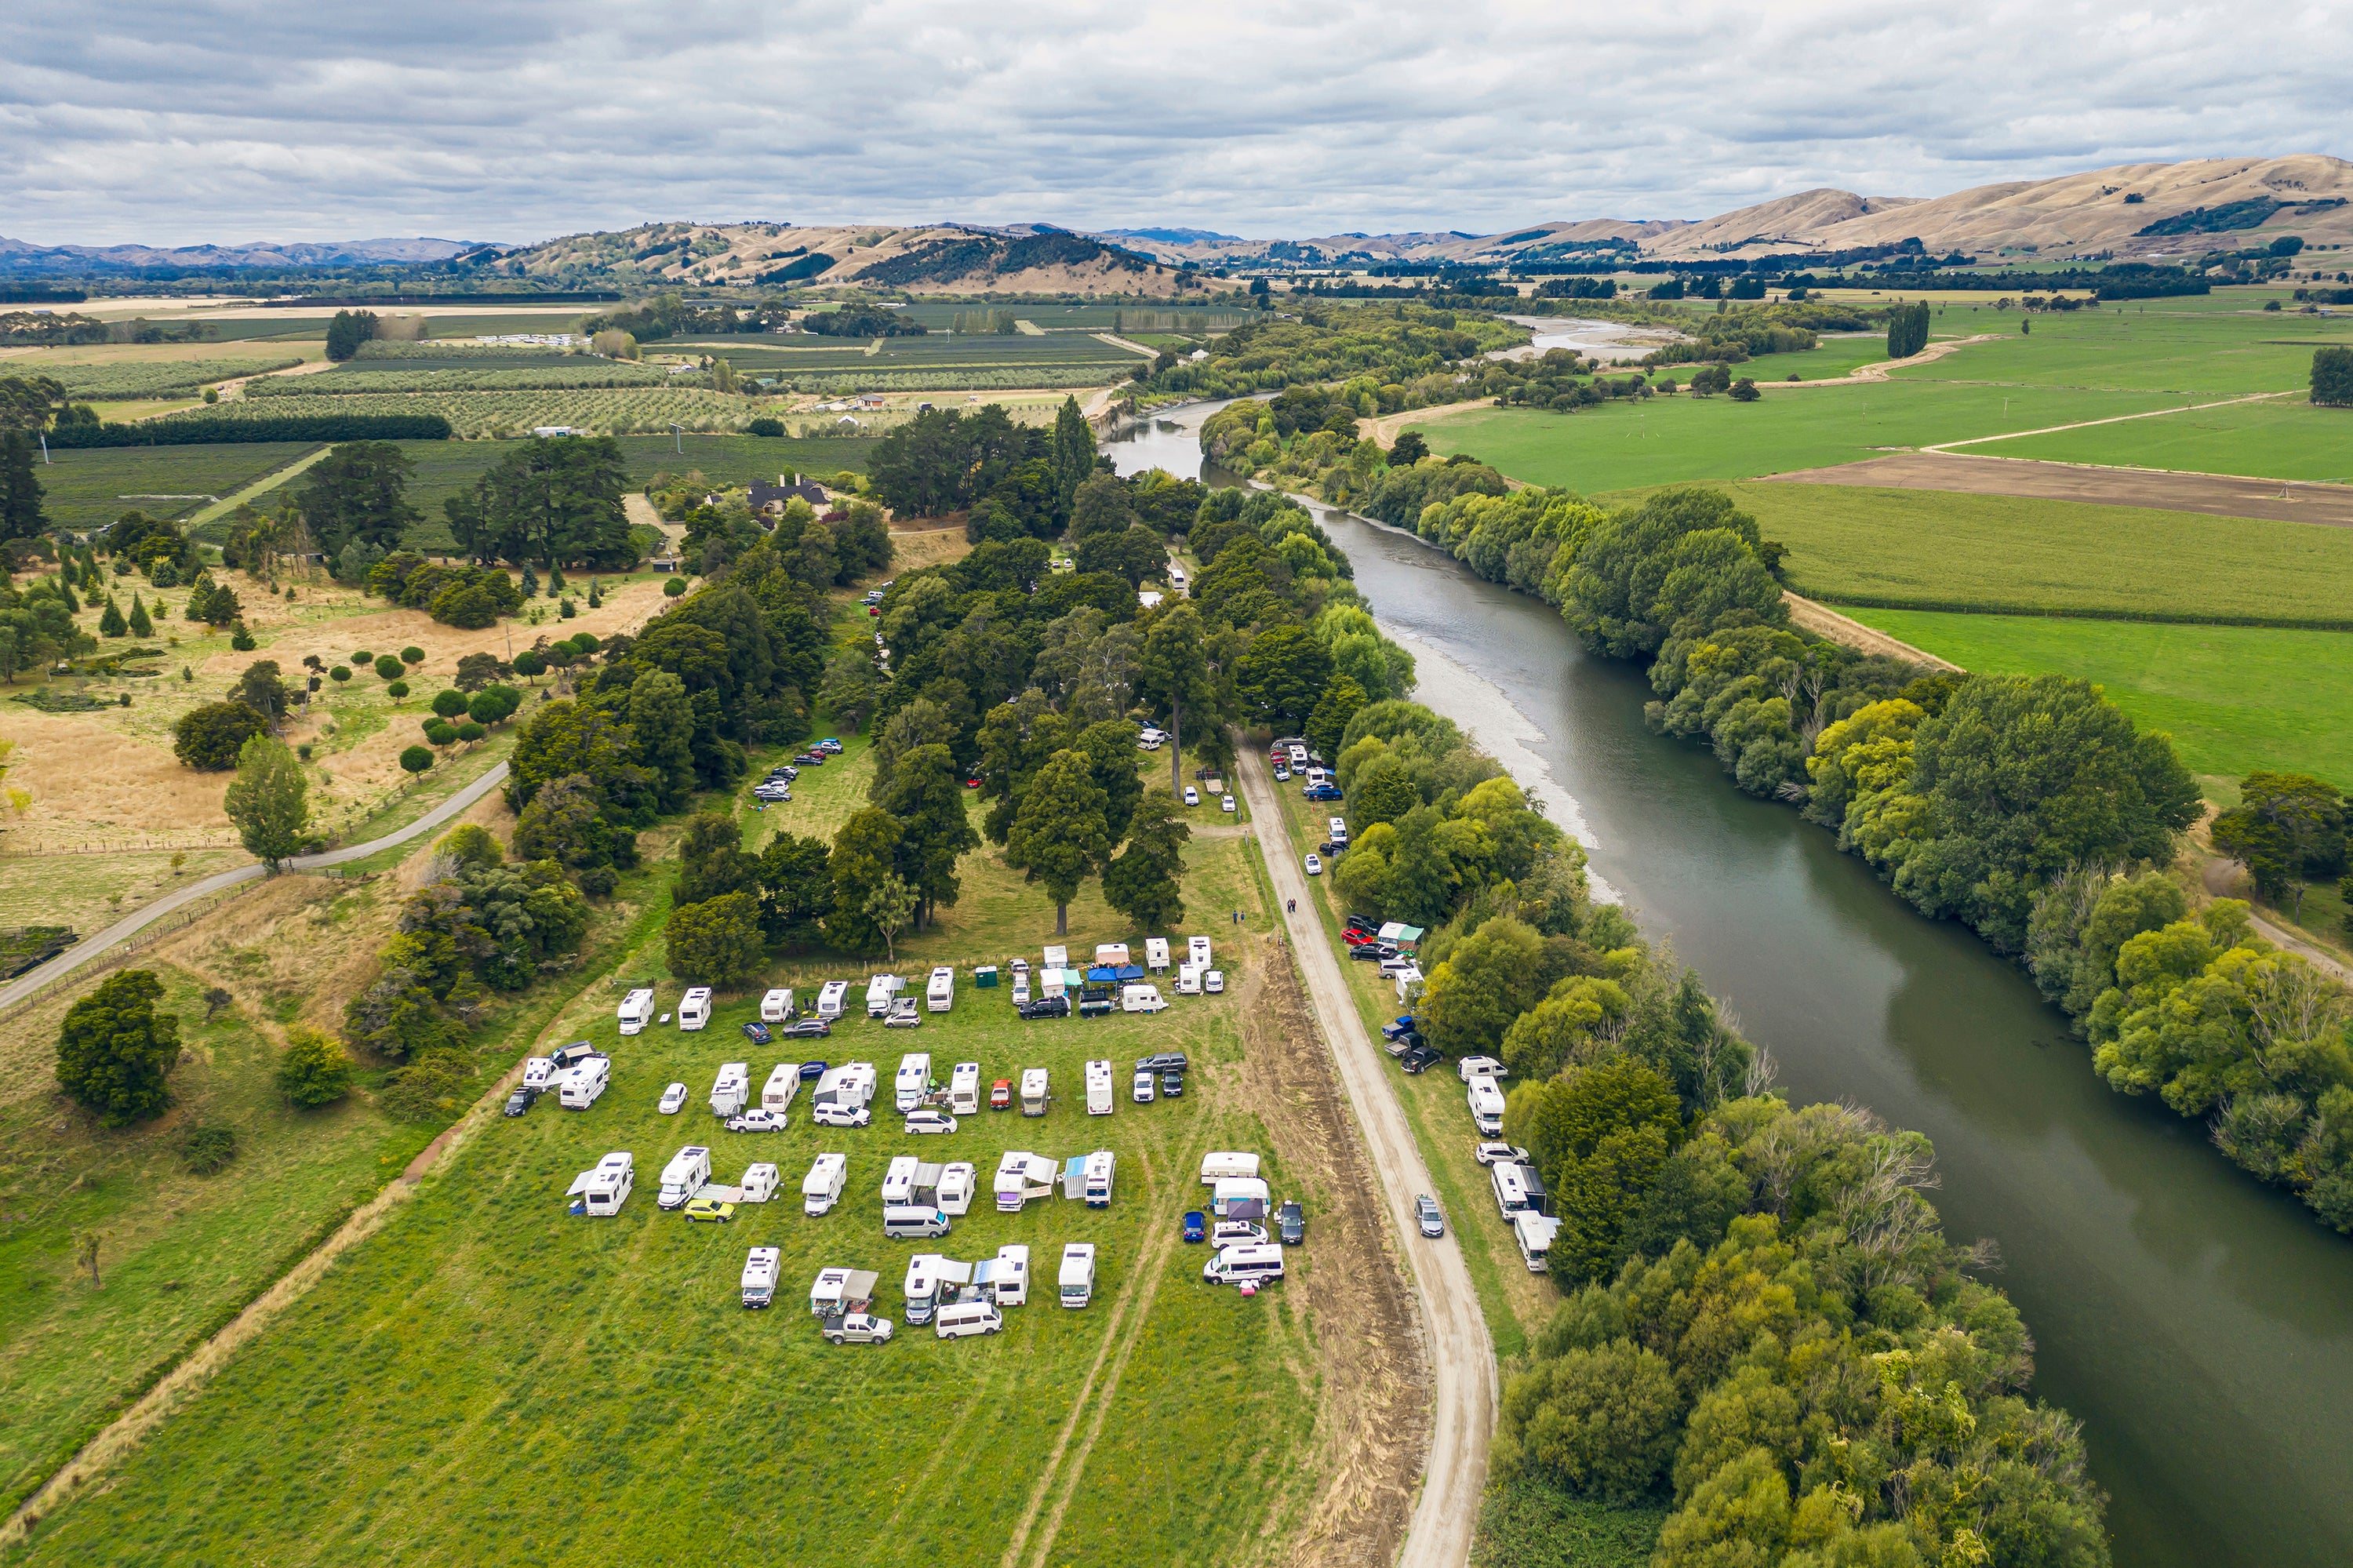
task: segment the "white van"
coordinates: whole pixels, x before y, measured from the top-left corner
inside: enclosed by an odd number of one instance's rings
[[[934,1322],[935,1335],[939,1340],[999,1332],[1003,1326],[1003,1319],[997,1307],[987,1302],[961,1302],[938,1308]]]
[[[1021,1114],[1026,1117],[1043,1117],[1047,1112],[1049,1098],[1049,1076],[1047,1068],[1024,1069],[1020,1081]]]
[[[914,1202],[914,1184],[920,1162],[913,1156],[897,1156],[891,1160],[880,1191],[881,1202],[886,1207],[907,1206]]]
[[[1147,983],[1129,983],[1122,987],[1122,1011],[1130,1013],[1153,1013],[1166,1009],[1171,1004],[1158,993],[1157,987]]]
[[[955,971],[950,966],[939,966],[931,970],[926,986],[926,1010],[934,1012],[945,1012],[952,1010],[955,993]]]
[[[1084,1076],[1087,1112],[1091,1115],[1111,1115],[1115,1107],[1112,1063],[1107,1059],[1087,1060],[1084,1066]]]
[[[1013,1244],[999,1248],[996,1258],[976,1273],[976,1282],[981,1284],[999,1308],[1026,1305],[1029,1281],[1029,1249],[1026,1245]]]
[[[1200,1181],[1206,1185],[1214,1185],[1219,1180],[1232,1178],[1257,1178],[1260,1171],[1260,1157],[1254,1153],[1233,1151],[1212,1151],[1203,1157],[1200,1171]]]
[[[1222,1217],[1232,1203],[1254,1200],[1263,1207],[1269,1204],[1269,1189],[1265,1181],[1257,1178],[1235,1177],[1219,1179],[1213,1184],[1211,1207],[1214,1214]]]
[[[970,1161],[949,1162],[941,1172],[934,1190],[936,1205],[954,1217],[961,1217],[968,1213],[976,1189],[976,1169]]]
[[[568,1109],[586,1109],[592,1106],[605,1090],[609,1080],[610,1064],[608,1058],[599,1055],[587,1058],[569,1069],[563,1078],[559,1095],[559,1106]]]
[[[723,1064],[717,1074],[710,1100],[711,1108],[714,1116],[724,1118],[735,1116],[742,1111],[748,1101],[750,1093],[748,1063],[734,1062]]]
[[[655,1008],[655,991],[649,988],[637,988],[628,992],[617,1010],[619,1034],[631,1037],[639,1033],[653,1018]]]
[[[753,1247],[749,1251],[740,1282],[742,1305],[748,1309],[765,1308],[772,1304],[781,1267],[781,1251],[776,1247]]]
[[[821,1020],[829,1022],[839,1019],[845,1012],[847,996],[849,989],[849,982],[840,980],[830,980],[822,985],[818,995],[817,1016]]]
[[[738,1197],[733,1201],[748,1203],[765,1203],[772,1199],[781,1183],[778,1167],[771,1162],[758,1162],[748,1166],[738,1188]]]
[[[871,978],[866,995],[867,1012],[870,1018],[880,1018],[889,1012],[891,1004],[906,986],[902,977],[878,973]]]
[[[1095,1280],[1095,1247],[1092,1244],[1072,1243],[1064,1245],[1058,1279],[1060,1304],[1067,1308],[1083,1308],[1089,1304]]]
[[[902,1056],[894,1079],[894,1109],[902,1114],[918,1107],[929,1092],[931,1077],[931,1058],[928,1053],[910,1053]]]
[[[977,1115],[980,1109],[980,1070],[977,1062],[963,1062],[955,1065],[951,1075],[948,1108],[951,1114],[957,1117]]]
[[[839,1153],[822,1153],[815,1160],[803,1183],[805,1214],[815,1217],[828,1213],[839,1200],[846,1185],[847,1167],[846,1155]]]
[[[1205,1265],[1202,1273],[1203,1281],[1213,1284],[1267,1284],[1282,1279],[1284,1274],[1283,1248],[1276,1244],[1258,1244],[1224,1247]]]
[[[683,1032],[697,1032],[705,1028],[710,1021],[712,993],[709,987],[692,987],[686,991],[681,1001],[677,1016],[677,1027]]]
[[[1097,1150],[1087,1156],[1084,1170],[1083,1202],[1090,1207],[1107,1207],[1112,1200],[1116,1155],[1112,1150]]]
[[[628,1151],[617,1151],[606,1154],[593,1169],[579,1174],[565,1193],[573,1214],[595,1217],[615,1217],[633,1189],[633,1157]]]
[[[1487,1056],[1472,1056],[1461,1059],[1458,1064],[1458,1077],[1467,1085],[1474,1078],[1482,1076],[1499,1078],[1508,1075],[1508,1071],[1499,1060]]]
[[[792,1063],[783,1063],[774,1068],[763,1086],[760,1103],[762,1108],[782,1117],[793,1101],[802,1082],[799,1065]]]
[[[681,1208],[709,1182],[711,1171],[711,1151],[706,1146],[689,1146],[681,1149],[662,1171],[658,1204],[664,1212]]]
[[[1467,1095],[1470,1111],[1475,1126],[1483,1137],[1500,1138],[1505,1104],[1504,1097],[1495,1079],[1479,1075],[1471,1080]]]
[[[1195,936],[1187,938],[1187,962],[1198,967],[1206,968],[1212,962],[1212,954],[1210,939],[1205,936]]]
[[[1170,948],[1167,938],[1146,938],[1145,951],[1146,968],[1155,973],[1165,972],[1170,968]]]
[[[763,1022],[776,1023],[791,1022],[797,1017],[794,991],[789,988],[774,988],[765,992],[761,1002],[760,1016]]]
[[[932,1207],[910,1205],[886,1208],[883,1214],[883,1231],[887,1239],[928,1239],[946,1235],[951,1228],[949,1217],[944,1212]]]

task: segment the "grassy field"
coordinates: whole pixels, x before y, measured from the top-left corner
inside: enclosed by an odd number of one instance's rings
[[[1968,450],[1995,456],[2347,483],[2353,482],[2353,411],[2315,407],[2305,397],[2223,406],[1992,443]]]
[[[853,438],[794,439],[690,433],[681,437],[637,435],[619,438],[633,486],[646,484],[658,473],[699,471],[713,484],[741,485],[755,481],[773,482],[778,473],[804,472],[828,477],[844,470],[863,472],[873,442]],[[515,449],[496,441],[401,441],[414,466],[407,497],[428,519],[419,531],[437,543],[446,536],[441,502],[463,491]]]
[[[46,493],[45,509],[54,524],[86,531],[113,521],[126,512],[137,508],[156,516],[180,517],[203,507],[210,496],[225,496],[313,450],[310,443],[269,442],[165,447],[58,450],[36,473]]]
[[[2020,497],[1770,482],[1724,485],[1767,536],[1788,545],[1789,584],[1801,594],[1837,604],[2179,619],[2197,617],[2353,625],[2353,529]],[[1639,492],[1607,498],[1630,503]]]
[[[2094,681],[2140,725],[2170,733],[2184,762],[2210,789],[2258,768],[2305,771],[2343,785],[2353,780],[2353,633],[1856,609],[1853,618],[1976,672],[2023,673],[2054,672]]]
[[[2353,344],[2353,318],[2305,319],[2283,315],[2168,312],[2159,301],[2145,311],[2131,303],[2033,316],[2031,334],[2020,334],[2021,315],[1948,306],[1932,322],[1936,331],[1948,334],[2001,334],[1994,342],[1973,344],[1932,364],[1893,371],[1903,381],[1968,380],[2023,386],[2161,391],[2191,400],[2286,390],[2306,384],[2314,345],[2320,343]]]

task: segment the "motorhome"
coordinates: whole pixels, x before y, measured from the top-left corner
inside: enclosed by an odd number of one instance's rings
[[[761,1107],[782,1118],[794,1099],[803,1080],[798,1064],[784,1063],[775,1067],[764,1085],[760,1101]]]
[[[891,1160],[880,1190],[881,1202],[886,1207],[909,1205],[915,1202],[914,1182],[920,1162],[913,1156],[902,1155]]]
[[[1083,1178],[1083,1200],[1088,1207],[1106,1207],[1111,1203],[1115,1166],[1115,1154],[1110,1150],[1096,1150],[1086,1157]]]
[[[1208,1283],[1266,1285],[1284,1277],[1284,1256],[1282,1245],[1271,1243],[1228,1246],[1219,1251],[1203,1267],[1202,1277]]]
[[[559,1106],[568,1109],[586,1109],[590,1107],[602,1094],[608,1084],[610,1072],[610,1060],[598,1054],[572,1066],[564,1075],[559,1093]]]
[[[952,1010],[955,994],[955,970],[949,966],[939,966],[931,970],[926,985],[926,1008],[932,1012],[946,1012]]]
[[[1195,936],[1187,938],[1187,962],[1197,967],[1207,968],[1212,961],[1211,940],[1205,936]]]
[[[1145,946],[1145,967],[1155,973],[1166,972],[1170,967],[1170,947],[1166,938],[1146,938]]]
[[[819,1077],[812,1096],[811,1112],[813,1119],[820,1119],[828,1125],[864,1125],[856,1116],[871,1104],[878,1079],[877,1070],[871,1063],[851,1062],[825,1071]]]
[[[649,988],[638,988],[628,991],[617,1010],[619,1034],[631,1037],[640,1033],[652,1021],[655,1010],[655,991]]]
[[[555,1081],[555,1065],[551,1057],[531,1057],[526,1060],[522,1086],[536,1094],[545,1092]]]
[[[1559,1219],[1536,1213],[1523,1212],[1511,1216],[1511,1223],[1514,1237],[1526,1267],[1532,1272],[1548,1272],[1547,1250],[1563,1222]]]
[[[781,1267],[781,1250],[776,1246],[751,1247],[740,1279],[742,1305],[748,1309],[765,1308],[772,1304]]]
[[[972,1163],[965,1161],[950,1162],[941,1171],[934,1188],[934,1204],[954,1217],[961,1217],[968,1213],[976,1189],[976,1171]]]
[[[841,1017],[846,1009],[846,1001],[849,988],[849,982],[841,980],[831,980],[825,983],[819,991],[816,1014],[821,1021],[832,1022]]]
[[[1260,1171],[1260,1157],[1254,1153],[1233,1151],[1213,1151],[1203,1156],[1200,1171],[1200,1181],[1206,1185],[1214,1185],[1219,1180],[1235,1178],[1256,1178]]]
[[[710,1021],[712,1003],[712,992],[709,987],[695,987],[688,990],[682,998],[677,1014],[677,1027],[683,1032],[697,1032],[705,1028]]]
[[[1159,992],[1155,985],[1145,983],[1132,983],[1122,986],[1121,998],[1122,1012],[1129,1013],[1152,1013],[1167,1009],[1170,1004]]]
[[[973,1283],[982,1295],[1001,1308],[1026,1305],[1029,1278],[1029,1248],[1025,1245],[1015,1244],[1001,1246],[995,1259],[984,1261],[976,1266]]]
[[[948,1108],[951,1115],[961,1117],[979,1114],[981,1091],[979,1065],[976,1062],[963,1062],[955,1065],[951,1075]]]
[[[1051,1197],[1056,1171],[1055,1163],[1050,1158],[1026,1151],[1007,1151],[1001,1158],[992,1187],[999,1212],[1019,1212],[1030,1200]]]
[[[665,1212],[683,1207],[711,1179],[711,1151],[707,1147],[689,1145],[681,1149],[663,1170],[657,1205]]]
[[[822,1318],[865,1307],[871,1303],[880,1277],[875,1272],[838,1267],[827,1267],[819,1271],[813,1285],[809,1300],[811,1314]]]
[[[1114,1088],[1112,1064],[1108,1059],[1087,1060],[1084,1066],[1084,1079],[1087,1112],[1092,1116],[1112,1114],[1115,1107]]]
[[[870,1018],[881,1018],[888,1012],[892,1003],[905,988],[904,978],[891,974],[877,974],[871,978],[866,995],[867,1012]]]
[[[840,1153],[821,1153],[813,1163],[802,1185],[805,1214],[815,1217],[828,1213],[839,1199],[846,1185],[847,1156]]]
[[[1047,1068],[1038,1067],[1024,1069],[1020,1080],[1021,1114],[1026,1117],[1043,1117],[1047,1112],[1049,1098],[1049,1077]]]
[[[914,1255],[909,1261],[902,1284],[906,1322],[921,1325],[931,1320],[944,1293],[952,1302],[959,1287],[971,1282],[975,1265],[946,1258],[941,1255],[926,1253]]]
[[[927,1239],[945,1235],[951,1228],[950,1219],[944,1212],[933,1207],[909,1205],[886,1208],[883,1213],[883,1231],[887,1239]]]
[[[1491,1056],[1475,1055],[1463,1058],[1458,1063],[1458,1077],[1467,1085],[1474,1078],[1483,1076],[1499,1078],[1508,1075],[1508,1071],[1501,1061]]]
[[[1491,1185],[1502,1216],[1508,1224],[1516,1213],[1535,1211],[1530,1202],[1526,1181],[1529,1168],[1506,1160],[1491,1167]]]
[[[939,1308],[934,1326],[936,1337],[942,1340],[999,1332],[1003,1326],[1003,1317],[994,1305],[985,1301],[960,1301]]]
[[[570,1213],[593,1217],[614,1217],[633,1191],[633,1155],[627,1151],[616,1151],[606,1154],[593,1169],[580,1173],[566,1192]]]
[[[758,1162],[749,1165],[739,1186],[736,1202],[749,1203],[765,1203],[772,1199],[781,1183],[778,1167],[771,1162]]]
[[[1471,1115],[1481,1135],[1490,1138],[1501,1137],[1505,1097],[1496,1080],[1487,1076],[1478,1076],[1471,1080],[1467,1095]]]
[[[894,1109],[902,1114],[921,1105],[931,1088],[931,1058],[928,1053],[911,1053],[902,1056],[894,1079]]]
[[[797,1016],[794,991],[789,988],[775,988],[767,991],[763,997],[760,1012],[761,1021],[769,1023],[791,1022]]]
[[[1064,1245],[1058,1279],[1060,1303],[1066,1308],[1082,1308],[1090,1303],[1095,1280],[1096,1249],[1092,1244],[1072,1243]]]
[[[723,1119],[740,1113],[748,1101],[750,1093],[748,1064],[741,1062],[723,1064],[716,1076],[710,1101],[712,1113]]]
[[[1219,1217],[1224,1217],[1231,1206],[1243,1202],[1256,1202],[1263,1209],[1269,1200],[1268,1183],[1261,1179],[1251,1177],[1219,1178],[1212,1186],[1212,1213]]]

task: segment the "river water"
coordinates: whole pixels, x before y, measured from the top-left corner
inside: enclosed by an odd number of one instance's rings
[[[1489,584],[1409,535],[1319,508],[1380,622],[1430,666],[1424,691],[1526,780],[1532,762],[1556,817],[1587,840],[1597,875],[1732,1005],[1746,1033],[1770,1050],[1799,1101],[1851,1099],[1934,1139],[1943,1186],[1936,1197],[1950,1235],[1997,1241],[2007,1266],[1992,1278],[2015,1299],[2037,1340],[2037,1392],[2083,1421],[2096,1478],[2108,1491],[2117,1563],[2185,1568],[2353,1563],[2353,1243],[2316,1224],[2298,1202],[2241,1174],[2207,1143],[2201,1127],[2101,1085],[2061,1013],[1959,926],[1926,921],[1792,810],[1740,795],[1707,752],[1650,733],[1641,718],[1649,688],[1632,668],[1589,657],[1543,603]],[[1204,479],[1196,433],[1210,405],[1115,432],[1103,447],[1124,473],[1152,466]]]

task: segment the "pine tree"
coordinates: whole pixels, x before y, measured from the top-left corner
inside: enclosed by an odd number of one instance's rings
[[[603,603],[600,583],[598,579],[593,577],[587,597],[587,605],[591,609],[601,608]]]
[[[123,614],[110,595],[100,615],[98,626],[100,636],[108,638],[121,638],[128,634]]]
[[[538,578],[527,561],[522,567],[520,587],[521,595],[526,599],[538,597],[541,591],[541,586]]]
[[[139,593],[134,589],[133,603],[128,617],[127,624],[131,635],[142,640],[153,636],[153,624]]]
[[[564,594],[566,585],[559,566],[552,563],[546,587],[548,593],[553,596]]]
[[[83,607],[74,595],[71,584],[66,580],[61,571],[58,580],[61,601],[69,614],[78,614]]]
[[[0,437],[0,538],[37,538],[48,525],[42,505],[44,492],[36,470],[33,439],[24,430],[9,430]]]

